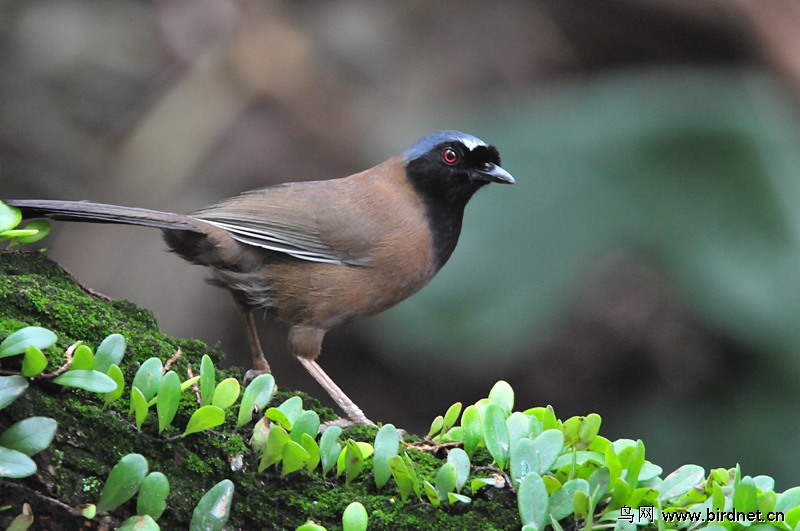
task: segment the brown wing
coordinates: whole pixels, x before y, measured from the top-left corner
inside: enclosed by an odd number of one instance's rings
[[[342,179],[282,184],[255,190],[227,199],[196,212],[193,216],[228,231],[234,239],[243,243],[286,254],[304,260],[327,263],[369,266],[375,248],[392,225],[391,194],[383,196],[375,191],[392,185],[383,168],[379,166],[367,172]]]

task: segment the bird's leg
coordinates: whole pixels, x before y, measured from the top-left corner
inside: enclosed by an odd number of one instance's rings
[[[375,426],[375,423],[368,419],[363,412],[335,383],[314,360],[297,356],[297,358],[304,367],[327,392],[337,404],[345,413],[348,419],[354,423]]]
[[[247,381],[261,374],[271,373],[270,367],[264,356],[260,343],[255,325],[255,322],[252,309],[242,304],[237,301],[237,306],[244,322],[247,333],[248,341],[251,349],[253,368],[245,373],[244,380]]]

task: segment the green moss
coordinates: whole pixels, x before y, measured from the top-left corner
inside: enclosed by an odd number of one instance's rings
[[[167,510],[158,521],[163,529],[186,529],[199,498],[218,481],[227,478],[235,483],[234,505],[228,525],[229,529],[293,529],[311,518],[332,530],[341,529],[341,514],[350,502],[358,500],[368,509],[371,530],[515,530],[520,528],[515,499],[508,490],[482,489],[470,504],[434,509],[428,503],[412,499],[403,504],[392,481],[379,494],[371,473],[365,472],[346,489],[343,478],[298,472],[283,478],[274,468],[257,473],[259,459],[246,444],[252,433],[252,424],[235,431],[233,413],[219,431],[209,431],[177,439],[196,406],[192,394],[184,394],[173,428],[159,437],[154,411],[138,432],[128,418],[128,394],[105,411],[97,395],[60,387],[41,380],[32,380],[28,392],[0,413],[0,431],[19,420],[36,414],[54,418],[58,423],[56,439],[48,450],[35,456],[39,469],[38,479],[7,481],[0,495],[0,506],[10,504],[18,512],[23,502],[32,504],[34,515],[46,515],[63,520],[66,529],[83,527],[83,520],[46,501],[49,497],[73,507],[97,501],[102,485],[112,466],[124,455],[138,452],[146,457],[151,471],[160,471],[169,478],[171,489]],[[223,353],[198,341],[168,337],[159,332],[152,314],[125,301],[107,301],[80,287],[71,276],[42,254],[1,252],[0,257],[0,339],[26,325],[41,325],[58,333],[57,355],[78,339],[95,348],[110,333],[121,333],[128,344],[122,368],[129,384],[140,363],[153,356],[167,361],[179,347],[184,354],[171,368],[183,376],[190,362],[196,367],[204,353],[209,355],[218,367]],[[431,480],[442,463],[441,458],[407,449],[421,476]],[[341,438],[372,441],[377,430],[361,426],[346,430]],[[317,410],[323,421],[335,419],[337,414],[302,393],[304,408]],[[130,503],[113,512],[120,520],[130,515]],[[218,371],[218,381],[231,375],[241,378],[241,370]],[[297,393],[281,390],[272,403],[277,404]],[[18,358],[2,359],[3,366],[9,368]],[[232,470],[231,463],[241,456],[241,465]]]

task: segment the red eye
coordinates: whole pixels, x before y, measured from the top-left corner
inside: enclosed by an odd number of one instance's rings
[[[447,148],[443,151],[442,155],[444,162],[450,165],[455,164],[458,159],[458,155],[456,151],[451,148]]]

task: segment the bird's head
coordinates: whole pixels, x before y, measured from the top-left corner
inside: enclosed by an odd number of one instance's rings
[[[446,130],[433,133],[421,139],[402,153],[402,158],[406,165],[407,175],[417,189],[421,191],[431,193],[437,190],[445,191],[447,195],[463,196],[466,201],[479,188],[491,182],[507,184],[514,184],[515,180],[507,171],[500,166],[500,155],[496,148],[471,135],[457,131]]]
[[[464,209],[468,201],[477,190],[491,182],[512,184],[516,181],[500,164],[499,152],[496,148],[471,135],[456,131],[447,130],[433,133],[423,138],[401,154],[401,160],[405,165],[406,177],[425,205],[429,223],[433,237],[437,268],[445,263],[455,247],[460,233]]]

